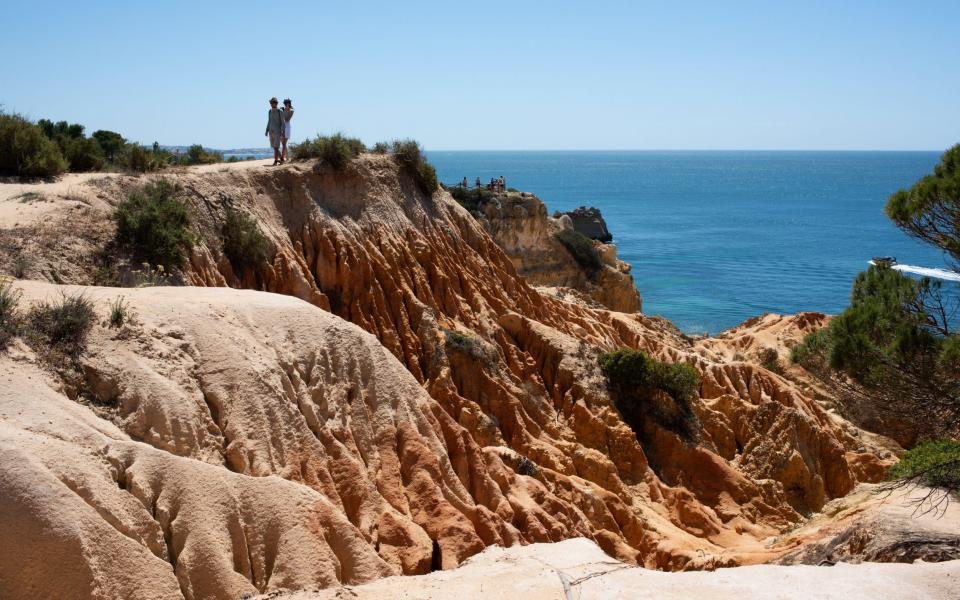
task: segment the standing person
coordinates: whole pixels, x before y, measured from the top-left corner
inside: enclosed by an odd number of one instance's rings
[[[466,176],[464,176],[462,181],[461,185],[463,189],[468,189],[468,180]]]
[[[481,180],[479,176],[478,176],[475,181],[475,187],[478,189],[480,189],[482,184],[481,185]]]
[[[291,122],[294,112],[291,100],[288,98],[283,101],[284,107],[282,110],[284,122],[284,130],[282,138],[282,145],[281,162],[288,161],[287,143],[291,137]]]
[[[506,191],[506,186],[505,177],[501,175],[499,179],[499,184],[501,189],[501,193],[505,193]]]
[[[269,137],[270,144],[274,152],[274,165],[282,163],[282,158],[280,149],[282,136],[284,131],[283,113],[278,107],[278,101],[275,96],[269,100],[270,108],[268,112],[268,120],[265,135]]]

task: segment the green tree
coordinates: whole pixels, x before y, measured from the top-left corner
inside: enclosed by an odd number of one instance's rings
[[[825,330],[810,335],[792,353],[792,358],[814,372],[838,372],[852,379],[874,403],[880,403],[884,413],[912,423],[922,439],[956,437],[960,431],[960,338],[956,329],[960,308],[960,290],[956,284],[925,278],[918,280],[905,276],[888,265],[877,265],[858,275],[854,283],[850,304]],[[910,235],[936,246],[960,266],[960,144],[946,151],[933,174],[923,178],[907,190],[900,190],[889,198],[885,211],[895,224]],[[958,478],[937,480],[956,482]]]
[[[126,140],[118,133],[106,130],[97,130],[91,135],[99,144],[107,160],[111,163],[115,162],[126,144]]]
[[[956,264],[960,264],[960,143],[946,151],[932,174],[924,177],[907,190],[901,190],[892,195],[887,203],[885,211],[888,216],[899,227],[910,235],[941,249],[949,255]]]
[[[49,177],[58,175],[67,169],[67,162],[57,144],[46,136],[41,128],[19,115],[0,113],[0,175],[11,175],[23,177]]]

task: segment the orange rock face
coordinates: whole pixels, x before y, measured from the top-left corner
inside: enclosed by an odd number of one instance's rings
[[[731,363],[702,345],[697,347],[662,322],[570,304],[538,293],[516,274],[514,264],[476,221],[442,192],[427,199],[385,158],[361,157],[343,174],[317,174],[303,167],[249,177],[232,200],[259,217],[280,249],[271,267],[256,275],[267,290],[297,294],[370,331],[400,360],[463,432],[445,431],[447,447],[465,483],[482,460],[482,449],[507,448],[536,464],[537,476],[524,476],[524,488],[534,487],[535,518],[513,519],[524,541],[538,541],[586,534],[622,558],[655,566],[705,566],[717,560],[697,561],[691,548],[754,550],[755,539],[788,526],[829,499],[846,494],[860,478],[878,478],[886,461],[785,379],[752,364]],[[703,426],[703,444],[689,447],[668,431],[650,431],[652,443],[643,448],[620,417],[595,366],[595,352],[624,346],[644,349],[663,359],[693,361],[703,377],[697,411]],[[243,285],[245,281],[222,268],[215,275],[196,268],[193,283]],[[475,352],[443,343],[448,330],[460,331],[475,340]],[[198,248],[193,264],[225,264],[214,247]],[[649,502],[661,523],[653,525],[635,505]],[[672,549],[657,549],[663,539],[671,539]],[[216,181],[191,183],[204,196],[202,186]],[[526,502],[512,507],[527,512]],[[799,324],[798,332],[816,325]]]
[[[862,481],[879,479],[890,460],[859,431],[827,411],[791,381],[749,362],[731,359],[722,343],[694,342],[660,319],[596,309],[540,293],[518,275],[512,261],[476,220],[442,191],[427,198],[387,157],[361,156],[342,172],[315,172],[309,163],[271,170],[177,175],[199,234],[185,276],[193,286],[255,288],[304,300],[239,291],[156,288],[129,294],[144,323],[128,340],[99,333],[83,363],[85,394],[94,399],[81,422],[111,420],[109,438],[84,442],[98,477],[115,477],[151,512],[139,545],[170,566],[185,597],[233,597],[252,586],[256,591],[375,578],[387,573],[412,574],[453,567],[487,547],[588,537],[620,561],[667,569],[709,568],[769,560],[788,550],[763,544]],[[693,445],[650,423],[639,433],[627,426],[610,397],[596,361],[599,352],[622,347],[640,348],[662,360],[692,362],[703,377],[695,407],[703,431]],[[251,214],[277,250],[269,266],[235,274],[221,252],[218,234],[226,206]],[[287,530],[312,544],[311,556],[326,556],[329,568],[307,573],[305,564],[277,546]],[[117,178],[96,183],[104,211],[137,181]],[[239,537],[250,536],[264,548],[245,560]],[[203,569],[223,574],[222,587],[204,587]],[[284,513],[281,521],[260,522],[273,513]],[[165,554],[157,536],[173,539]],[[95,291],[105,299],[127,291]],[[212,555],[232,555],[232,567]],[[265,576],[280,568],[280,580]]]

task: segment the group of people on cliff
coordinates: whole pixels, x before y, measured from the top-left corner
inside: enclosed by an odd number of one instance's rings
[[[505,178],[501,176],[498,178],[491,178],[489,183],[485,186],[487,190],[497,193],[503,193],[507,190]],[[469,189],[468,179],[465,175],[459,185],[464,189]],[[475,188],[480,189],[484,187],[481,181],[480,177],[477,177],[475,181]]]
[[[290,98],[283,100],[283,108],[278,108],[278,100],[275,96],[269,100],[270,106],[265,134],[269,139],[270,145],[274,152],[274,165],[281,164],[289,159],[287,146],[291,135],[291,122],[294,112]]]

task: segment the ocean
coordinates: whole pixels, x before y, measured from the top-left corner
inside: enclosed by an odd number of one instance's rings
[[[840,312],[847,304],[853,279],[873,256],[895,256],[899,262],[926,268],[944,268],[946,260],[940,252],[904,235],[882,214],[888,196],[932,171],[940,152],[714,151],[433,151],[427,153],[442,182],[454,184],[466,176],[470,182],[504,176],[508,186],[536,194],[552,210],[566,211],[582,205],[599,207],[614,238],[620,259],[629,262],[647,314],[663,315],[688,334],[715,333],[766,312],[791,313],[801,311]]]

